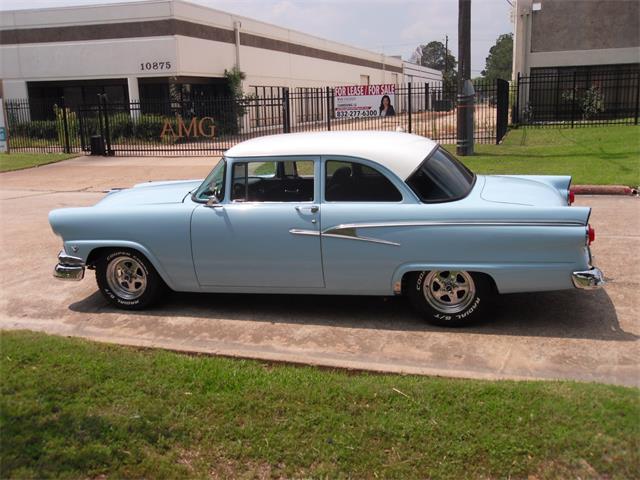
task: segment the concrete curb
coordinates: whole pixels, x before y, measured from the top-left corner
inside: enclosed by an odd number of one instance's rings
[[[571,190],[577,195],[624,195],[628,196],[633,195],[638,195],[638,190],[629,186],[617,185],[572,185]]]

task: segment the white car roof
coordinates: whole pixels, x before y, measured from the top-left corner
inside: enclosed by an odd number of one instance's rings
[[[340,131],[336,132],[312,132],[270,135],[251,139],[238,144],[226,151],[225,156],[232,158],[273,156],[318,155],[326,156],[333,155],[352,156],[371,160],[384,166],[404,180],[412,173],[435,147],[437,143],[425,137],[406,133],[381,131]]]

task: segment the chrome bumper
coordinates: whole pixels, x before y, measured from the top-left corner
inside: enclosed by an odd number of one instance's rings
[[[58,256],[58,264],[55,266],[53,276],[58,279],[65,280],[79,281],[83,279],[85,270],[85,265],[82,259],[80,258],[67,255],[63,249]]]
[[[581,271],[577,271],[572,273],[572,280],[575,287],[581,289],[594,289],[599,288],[605,285],[604,275],[601,270],[595,267],[591,267],[589,270]]]

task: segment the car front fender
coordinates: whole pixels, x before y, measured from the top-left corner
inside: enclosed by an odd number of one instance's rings
[[[64,242],[64,249],[67,254],[80,258],[86,263],[92,251],[101,248],[117,248],[119,247],[136,250],[145,256],[153,266],[164,281],[170,288],[175,290],[176,286],[171,277],[166,271],[157,257],[152,251],[145,246],[137,242],[121,240],[68,240]]]

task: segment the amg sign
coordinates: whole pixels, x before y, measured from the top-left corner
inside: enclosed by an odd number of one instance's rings
[[[168,136],[175,140],[179,138],[196,138],[201,137],[214,138],[216,126],[215,127],[214,120],[210,117],[203,117],[199,119],[196,117],[192,117],[188,125],[186,125],[182,117],[176,115],[177,133],[171,120],[166,119],[159,137],[163,139]]]

